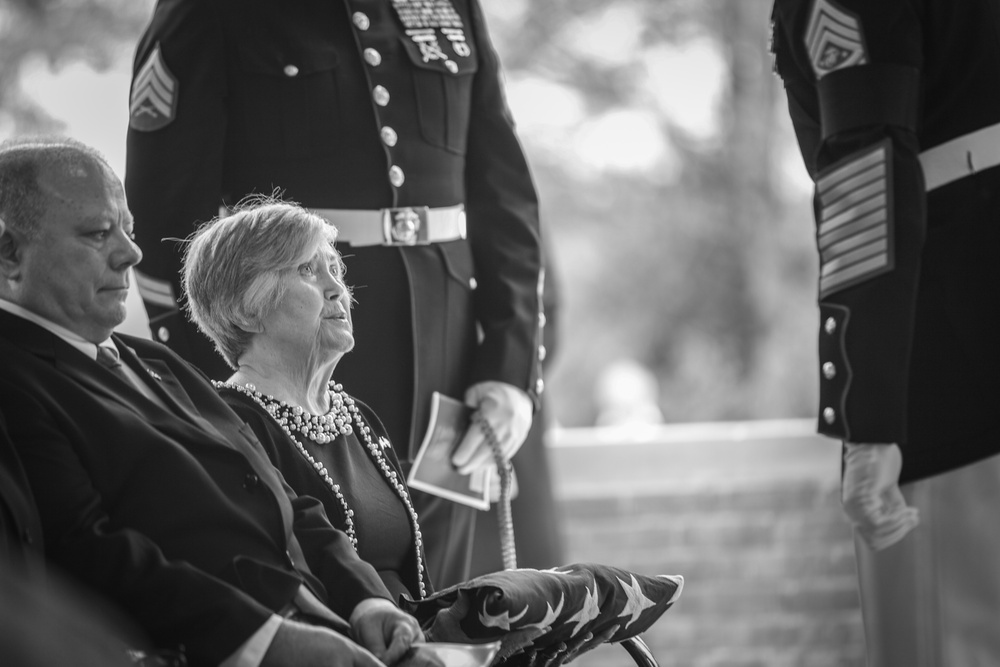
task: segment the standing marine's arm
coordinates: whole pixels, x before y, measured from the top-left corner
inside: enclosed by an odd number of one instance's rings
[[[184,331],[185,319],[178,307],[182,247],[176,240],[186,238],[202,223],[219,214],[227,124],[226,103],[227,88],[225,38],[215,3],[207,0],[161,0],[136,50],[130,100],[130,121],[127,136],[127,162],[124,182],[129,206],[135,220],[136,241],[145,254],[137,272],[138,286],[154,330],[159,339],[188,357]]]

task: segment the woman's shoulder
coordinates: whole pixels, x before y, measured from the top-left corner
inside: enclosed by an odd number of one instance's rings
[[[379,443],[384,440],[384,445],[380,448],[390,460],[392,464],[398,470],[402,470],[396,456],[386,429],[373,409],[361,400],[352,395],[348,394],[354,402],[364,420],[372,431],[371,436],[374,442]]]

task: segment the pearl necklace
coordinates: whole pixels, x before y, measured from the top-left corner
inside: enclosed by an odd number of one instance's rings
[[[257,390],[253,384],[242,385],[213,381],[215,389],[229,388],[247,396],[256,402],[282,429],[303,456],[331,490],[341,506],[345,521],[345,530],[355,551],[359,548],[353,521],[354,512],[348,504],[339,484],[335,483],[324,464],[316,460],[296,436],[297,432],[319,444],[327,444],[339,436],[348,436],[355,432],[352,422],[356,425],[371,459],[401,500],[407,511],[413,531],[417,570],[417,581],[420,600],[425,597],[424,566],[421,553],[422,537],[417,516],[405,484],[382,453],[382,448],[392,446],[386,438],[380,437],[378,445],[373,441],[371,430],[361,414],[352,397],[342,391],[342,385],[330,382],[328,390],[330,409],[325,415],[312,415],[299,406],[291,406]]]

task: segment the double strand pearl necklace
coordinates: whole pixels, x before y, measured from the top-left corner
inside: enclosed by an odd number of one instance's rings
[[[382,447],[391,446],[386,438],[382,437],[377,445],[373,440],[371,430],[361,414],[352,397],[342,391],[342,386],[331,381],[328,387],[329,411],[324,415],[312,415],[299,406],[294,406],[258,391],[252,383],[243,384],[212,382],[216,388],[229,388],[250,397],[275,420],[303,456],[331,490],[342,508],[346,525],[345,532],[356,552],[359,547],[353,520],[354,511],[350,508],[339,484],[335,483],[324,464],[313,457],[295,434],[296,432],[321,445],[331,442],[340,435],[348,436],[355,432],[352,421],[364,441],[365,448],[373,462],[400,498],[407,511],[413,531],[419,596],[422,600],[427,595],[424,580],[424,565],[421,554],[422,538],[417,515],[405,485],[382,453]]]

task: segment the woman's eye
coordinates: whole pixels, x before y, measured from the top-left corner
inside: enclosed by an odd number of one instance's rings
[[[313,272],[313,268],[311,264],[304,264],[299,267],[299,273],[306,275],[311,275]]]
[[[88,236],[98,241],[102,241],[106,239],[109,233],[109,230],[97,230],[89,233],[88,232]]]

